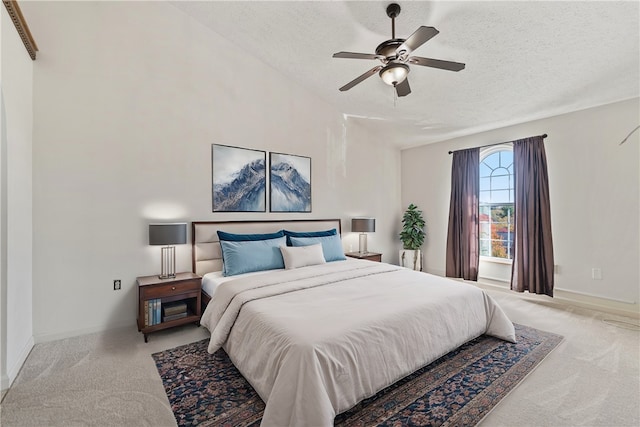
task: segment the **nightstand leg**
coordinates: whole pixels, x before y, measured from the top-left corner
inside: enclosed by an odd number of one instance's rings
[[[144,340],[146,344],[148,341],[148,334],[144,334]]]

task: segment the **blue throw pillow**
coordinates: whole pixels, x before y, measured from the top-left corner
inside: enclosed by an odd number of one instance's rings
[[[284,261],[280,250],[280,246],[285,246],[287,240],[283,237],[262,240],[242,241],[228,241],[224,240],[220,241],[222,250],[223,264],[223,276],[231,276],[249,272],[278,269],[284,269]]]
[[[291,242],[290,237],[321,237],[328,236],[337,235],[337,231],[334,227],[334,229],[322,231],[298,232],[286,230],[282,230],[287,238],[287,245],[292,246]]]
[[[218,236],[220,241],[253,241],[271,239],[282,237],[286,234],[281,230],[275,233],[259,234],[237,234],[229,233],[221,231],[217,231]]]
[[[336,233],[335,235],[314,237],[295,237],[291,236],[290,239],[293,246],[306,246],[319,243],[322,245],[323,253],[324,257],[327,262],[342,260],[346,260],[340,238]]]

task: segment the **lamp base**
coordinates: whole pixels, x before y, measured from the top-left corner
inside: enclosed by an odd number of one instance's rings
[[[366,233],[360,233],[359,238],[359,253],[361,254],[365,254],[368,252],[367,247],[367,237]]]
[[[161,253],[161,273],[158,277],[162,279],[176,278],[175,271],[175,246],[167,246],[162,248]]]

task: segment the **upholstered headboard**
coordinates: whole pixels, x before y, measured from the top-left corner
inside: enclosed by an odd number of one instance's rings
[[[309,219],[305,220],[273,220],[251,221],[220,221],[192,222],[192,271],[200,276],[210,272],[222,270],[222,257],[220,245],[217,233],[218,230],[231,233],[246,234],[275,232],[284,229],[301,232],[306,231],[321,231],[335,228],[341,235],[341,226],[340,219]]]

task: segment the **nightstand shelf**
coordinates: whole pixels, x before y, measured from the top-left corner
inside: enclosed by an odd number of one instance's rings
[[[138,330],[144,334],[145,343],[148,341],[148,334],[158,331],[190,323],[195,323],[199,326],[201,315],[201,277],[195,274],[188,272],[183,273],[177,273],[175,278],[165,279],[161,279],[156,275],[150,276],[137,277],[138,291]],[[183,301],[186,305],[187,316],[177,319],[164,321],[151,325],[146,324],[145,319],[145,307],[150,300],[160,300],[161,306],[168,303],[178,301]],[[161,307],[159,312],[162,313]]]
[[[350,253],[345,253],[346,256],[359,259],[381,262],[382,254],[378,253],[370,252],[363,253],[357,252],[348,252]]]

